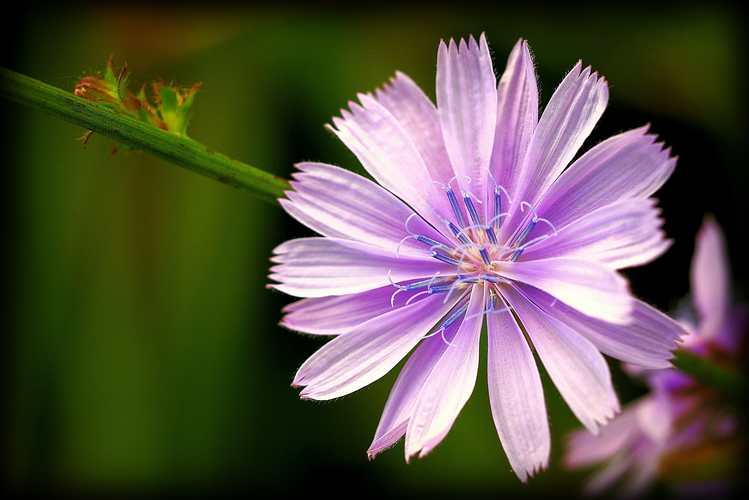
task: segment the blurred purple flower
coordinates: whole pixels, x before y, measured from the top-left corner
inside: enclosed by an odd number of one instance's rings
[[[636,375],[644,374],[651,392],[628,405],[597,437],[579,429],[568,435],[568,449],[563,461],[569,468],[581,468],[603,463],[604,467],[585,483],[584,492],[590,495],[598,495],[615,488],[619,497],[634,498],[645,495],[658,478],[667,478],[688,497],[697,498],[695,487],[702,493],[709,492],[714,497],[720,497],[727,485],[726,481],[702,477],[701,469],[707,464],[706,474],[713,475],[718,468],[725,477],[735,466],[735,434],[737,423],[735,409],[715,390],[674,369],[645,370],[625,365],[625,369]],[[688,335],[682,339],[680,347],[726,368],[737,368],[742,340],[747,324],[747,310],[743,307],[731,308],[730,273],[723,234],[715,221],[707,215],[696,239],[696,245],[691,267],[691,311],[687,314],[684,307],[679,315],[692,317],[691,321],[683,319]]]
[[[669,248],[652,195],[674,170],[675,160],[645,127],[607,138],[568,166],[606,108],[609,90],[605,81],[578,62],[556,90],[540,118],[535,70],[527,43],[519,40],[497,85],[485,36],[439,46],[436,86],[437,107],[409,77],[399,72],[381,91],[363,95],[329,127],[355,155],[377,183],[343,169],[320,163],[300,163],[287,199],[279,200],[290,215],[323,236],[291,240],[275,248],[270,287],[304,299],[287,306],[283,326],[314,335],[338,335],[303,363],[294,380],[304,398],[326,400],[346,395],[382,377],[413,350],[392,389],[368,454],[372,457],[405,437],[405,459],[427,454],[445,437],[475,386],[482,328],[487,331],[489,392],[494,422],[511,465],[521,481],[548,465],[550,434],[541,381],[533,353],[534,349],[562,396],[583,425],[594,433],[620,410],[603,354],[651,368],[665,368],[683,330],[675,321],[633,297],[618,269],[646,264]]]

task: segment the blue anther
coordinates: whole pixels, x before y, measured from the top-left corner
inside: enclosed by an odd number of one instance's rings
[[[451,221],[444,219],[443,220],[444,222],[453,235],[457,237],[458,233],[459,235],[461,231],[461,229],[456,226]]]
[[[506,279],[498,276],[485,274],[481,276],[480,277],[480,278],[491,283],[511,283]]]
[[[485,230],[488,238],[492,245],[497,245],[498,241],[495,233],[491,226],[485,226]]]
[[[466,301],[445,320],[442,324],[440,328],[445,329],[447,328],[460,318],[460,317],[464,315],[468,307],[469,303],[470,302]]]
[[[482,247],[479,251],[480,254],[485,265],[491,265],[491,259],[488,252],[485,247]]]
[[[536,226],[537,222],[535,218],[527,225],[523,231],[515,241],[515,244],[521,244],[530,233]]]
[[[467,310],[469,303],[470,302],[466,301],[458,308],[433,332],[425,336],[424,338],[432,337],[438,333],[440,334],[444,342],[449,346],[456,345],[447,341],[445,337],[445,331],[454,323],[464,315]]]
[[[523,207],[527,205],[533,213],[533,217],[530,223],[526,227],[520,235],[515,241],[514,245],[520,245],[536,226],[537,222],[543,222],[547,224],[551,229],[555,237],[557,233],[555,226],[548,220],[544,218],[539,218],[536,213],[535,210],[531,204],[523,200],[520,205],[521,211],[523,211]]]
[[[509,195],[505,189],[500,185],[496,181],[490,171],[488,173],[490,178],[494,184],[494,216],[491,221],[496,221],[497,229],[501,228],[502,222],[500,216],[502,213],[502,192],[506,198],[508,203],[512,203],[511,202]]]
[[[453,284],[451,281],[449,284],[446,284],[437,286],[433,286],[429,288],[429,293],[436,294],[442,293],[446,293],[452,290]]]
[[[457,199],[453,190],[450,187],[446,188],[446,193],[459,226],[462,228],[466,226],[465,220],[461,210],[460,209]]]
[[[478,214],[474,205],[467,192],[463,192],[463,200],[472,222],[475,225],[480,225],[480,220]]]
[[[420,242],[429,245],[431,250],[436,248],[448,252],[452,249],[446,245],[435,240],[429,237],[421,235],[416,235],[416,239]]]
[[[460,262],[454,258],[441,252],[433,251],[432,256],[435,259],[448,264],[458,266],[460,265]]]
[[[496,217],[502,213],[502,203],[501,194],[498,186],[495,186],[494,199],[494,217]],[[498,221],[501,226],[501,219]]]
[[[496,310],[497,300],[498,296],[493,293],[491,293],[489,297],[488,306],[488,311],[492,311]]]

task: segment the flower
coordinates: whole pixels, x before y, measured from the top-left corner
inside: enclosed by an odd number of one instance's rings
[[[604,462],[603,468],[586,482],[583,492],[596,496],[618,485],[621,498],[633,498],[645,495],[658,478],[668,479],[688,497],[695,497],[695,487],[714,496],[726,493],[725,477],[735,470],[737,410],[718,391],[675,369],[644,370],[645,378],[651,392],[626,406],[622,413],[596,437],[579,429],[568,436],[568,449],[563,461],[569,468],[583,468]],[[736,369],[739,363],[740,345],[747,326],[747,309],[731,307],[731,281],[724,238],[719,226],[712,217],[707,215],[697,236],[690,277],[694,315],[682,312],[682,316],[696,316],[696,323],[682,319],[688,332],[679,347],[727,369]],[[642,370],[624,366],[631,372],[642,375]]]
[[[412,80],[401,72],[374,94],[363,94],[330,128],[355,155],[376,182],[337,167],[319,163],[301,163],[282,207],[293,217],[322,236],[289,240],[274,250],[271,287],[303,299],[288,306],[282,325],[312,335],[336,335],[301,366],[292,382],[306,399],[327,400],[344,396],[376,381],[411,353],[391,391],[368,454],[371,458],[405,436],[405,459],[427,454],[445,437],[475,387],[482,329],[487,330],[489,394],[496,428],[512,468],[522,481],[549,464],[550,434],[541,381],[533,353],[534,349],[563,397],[583,424],[594,433],[620,409],[603,353],[651,368],[666,367],[682,329],[676,322],[632,296],[617,269],[644,264],[662,254],[669,246],[651,195],[667,180],[676,162],[644,127],[623,133],[600,143],[567,167],[607,106],[608,91],[605,81],[578,63],[559,85],[539,120],[535,69],[526,41],[517,41],[498,85],[484,35],[439,46],[436,86],[437,107]]]

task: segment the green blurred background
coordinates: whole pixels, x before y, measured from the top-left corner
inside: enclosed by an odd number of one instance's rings
[[[397,371],[355,394],[331,403],[302,402],[290,384],[296,368],[323,343],[276,326],[290,297],[265,289],[271,248],[290,237],[311,234],[274,206],[255,200],[246,193],[134,151],[107,156],[115,142],[96,135],[82,148],[83,129],[2,99],[3,173],[2,191],[5,306],[2,329],[2,476],[14,492],[129,494],[248,492],[283,494],[338,491],[362,496],[444,494],[515,496],[573,495],[585,475],[561,469],[562,435],[579,425],[547,381],[553,444],[550,468],[523,486],[510,470],[492,425],[482,365],[477,389],[446,439],[427,458],[404,464],[402,443],[369,462],[365,455]],[[744,23],[739,11],[719,2],[675,3],[660,7],[591,7],[579,10],[527,3],[476,8],[458,4],[373,5],[365,9],[266,8],[225,5],[136,3],[117,7],[104,3],[21,9],[20,15],[4,16],[3,29],[12,39],[2,65],[70,91],[81,76],[102,70],[110,53],[131,69],[131,91],[158,76],[184,86],[203,81],[189,135],[213,149],[287,178],[295,162],[313,159],[359,170],[357,160],[323,126],[360,92],[373,91],[399,70],[408,74],[433,98],[438,40],[486,33],[499,73],[515,40],[526,37],[535,53],[544,104],[566,72],[580,59],[605,76],[611,87],[610,106],[585,148],[614,133],[649,123],[680,159],[677,171],[659,195],[674,247],[654,264],[627,272],[636,294],[669,311],[688,290],[688,269],[695,234],[705,212],[714,212],[727,231],[738,288],[746,284],[746,226],[747,202]],[[643,392],[611,363],[623,403]]]

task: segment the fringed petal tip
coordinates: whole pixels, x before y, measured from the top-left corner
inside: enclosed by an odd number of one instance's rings
[[[585,426],[591,434],[598,436],[601,434],[601,430],[607,426],[615,417],[621,413],[621,408],[617,397],[615,395],[614,398],[610,403],[609,412],[598,416],[590,424]]]
[[[532,464],[528,464],[528,466],[524,469],[512,469],[520,481],[527,484],[529,479],[534,477],[538,473],[548,468],[548,459],[544,461]]]
[[[438,57],[445,51],[455,52],[460,54],[467,50],[471,51],[486,48],[488,51],[488,45],[485,33],[481,32],[478,43],[473,35],[469,35],[467,40],[461,37],[457,43],[454,38],[451,37],[447,43],[443,38],[440,42],[438,50]]]

